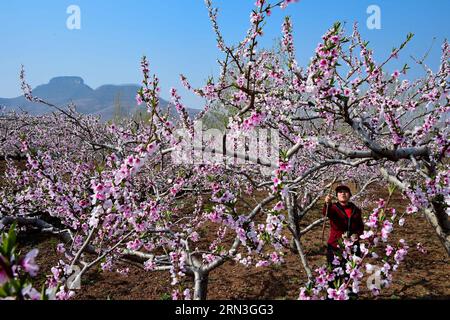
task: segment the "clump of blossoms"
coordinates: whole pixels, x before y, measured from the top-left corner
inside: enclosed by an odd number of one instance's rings
[[[38,275],[39,267],[36,263],[35,259],[38,253],[38,249],[33,249],[21,258],[17,253],[16,232],[16,226],[14,223],[10,228],[9,232],[5,232],[1,234],[0,249],[0,299],[15,300],[46,300],[55,298],[55,292],[52,288],[46,289],[44,286],[40,292],[34,288],[31,280]]]
[[[359,239],[354,235],[349,238],[344,235],[338,246],[339,250],[330,266],[325,265],[315,270],[317,274],[315,279],[300,289],[299,299],[304,300],[330,299],[335,300],[345,300],[357,298],[362,289],[363,279],[366,274],[367,280],[367,289],[375,296],[379,295],[382,289],[389,287],[393,279],[393,272],[397,271],[400,264],[404,260],[409,248],[402,238],[397,245],[388,242],[389,236],[393,230],[394,222],[397,218],[395,210],[388,208],[388,201],[380,199],[377,206],[367,218],[365,223],[368,228]]]

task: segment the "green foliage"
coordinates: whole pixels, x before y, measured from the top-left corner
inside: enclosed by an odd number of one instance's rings
[[[9,279],[0,287],[0,298],[4,298],[17,296],[20,300],[22,289],[25,285],[27,279],[23,278],[15,277],[13,271],[13,267],[16,262],[17,258],[15,253],[16,251],[16,224],[14,223],[10,228],[8,232],[1,235],[0,254],[0,271],[3,275],[1,276],[5,276]]]
[[[162,295],[161,293],[160,299],[163,300],[172,300],[171,295],[168,293],[163,293]]]
[[[5,257],[11,257],[15,255],[16,243],[16,234],[15,230],[16,228],[16,224],[14,223],[10,228],[8,233],[3,233],[1,237],[1,247],[0,245],[1,251],[1,255]]]
[[[17,244],[16,225],[14,222],[10,227],[8,232],[2,233],[0,247],[0,272],[3,283],[0,283],[0,298],[14,298],[20,300],[33,298],[34,300],[36,297],[42,300],[46,300],[49,298],[46,292],[45,286],[43,286],[40,294],[32,288],[31,277],[27,270],[22,267],[22,259],[16,255]],[[26,295],[25,291],[31,292],[31,290],[34,290],[33,297]]]

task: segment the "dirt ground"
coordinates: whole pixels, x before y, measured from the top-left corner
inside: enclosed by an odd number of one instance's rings
[[[396,227],[392,236],[397,241],[403,237],[411,248],[406,259],[395,274],[392,286],[382,291],[380,296],[374,297],[363,288],[359,298],[366,299],[450,299],[450,260],[434,232],[423,216],[407,216],[404,228]],[[247,268],[233,261],[227,262],[210,274],[208,299],[218,299],[222,300],[233,299],[297,299],[300,288],[306,280],[306,276],[298,257],[286,250],[285,264],[279,267]],[[148,272],[132,265],[128,275],[111,272],[100,272],[98,268],[89,272],[82,280],[82,289],[77,291],[76,299],[110,299],[114,300],[141,299],[168,299],[172,288],[168,272]],[[42,283],[53,265],[58,261],[59,257],[55,250],[58,239],[36,234],[20,237],[21,247],[24,251],[36,246],[40,250],[37,260],[41,267],[40,274],[36,284]],[[321,228],[317,228],[305,235],[302,239],[310,264],[313,269],[325,263],[324,247],[321,243]],[[404,208],[404,201],[399,194],[394,194],[391,204],[401,213]],[[321,213],[318,207],[302,224],[302,227],[320,217]],[[415,249],[418,242],[422,243],[427,251],[426,255]]]

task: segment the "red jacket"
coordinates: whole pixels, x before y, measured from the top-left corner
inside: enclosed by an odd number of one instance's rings
[[[328,217],[330,221],[331,230],[330,231],[330,235],[327,243],[336,249],[338,246],[338,241],[346,231],[348,236],[355,234],[359,236],[363,234],[364,228],[364,223],[363,223],[361,210],[355,205],[353,203],[349,202],[345,208],[352,208],[352,212],[349,218],[345,212],[345,209],[341,204],[337,203],[332,204],[328,206]],[[327,207],[325,204],[323,210],[323,215],[325,216]]]

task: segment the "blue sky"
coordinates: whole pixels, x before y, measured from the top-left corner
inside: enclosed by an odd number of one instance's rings
[[[194,86],[201,86],[210,75],[217,75],[219,70],[216,61],[220,56],[203,0],[113,0],[24,0],[24,1],[0,1],[0,44],[0,97],[12,97],[21,95],[18,76],[21,63],[25,65],[29,82],[33,86],[48,82],[52,77],[66,75],[82,76],[87,84],[94,88],[104,84],[139,83],[141,78],[139,67],[140,58],[144,53],[149,57],[151,70],[157,73],[161,80],[163,98],[167,98],[170,87],[180,88],[178,74],[184,73]],[[297,57],[300,65],[306,65],[322,34],[336,21],[347,21],[349,32],[354,21],[359,21],[362,36],[369,41],[379,61],[404,40],[407,33],[412,32],[417,35],[400,57],[398,64],[411,63],[410,55],[423,56],[436,36],[435,44],[427,61],[431,67],[436,68],[439,60],[441,44],[444,38],[449,38],[450,32],[447,21],[450,10],[450,0],[425,0],[302,0],[284,10],[276,9],[268,21],[262,43],[266,47],[271,47],[275,38],[279,37],[284,15],[292,16]],[[215,5],[219,7],[219,20],[226,42],[231,45],[242,39],[249,25],[249,14],[256,0],[215,0]],[[367,7],[373,4],[381,8],[381,30],[370,30],[366,27]],[[66,21],[69,16],[66,12],[68,5],[78,5],[81,10],[81,30],[70,30],[66,28]],[[181,89],[186,106],[202,108],[202,101]],[[420,69],[415,67],[409,77],[417,77],[420,73]],[[390,68],[397,68],[395,62]]]

